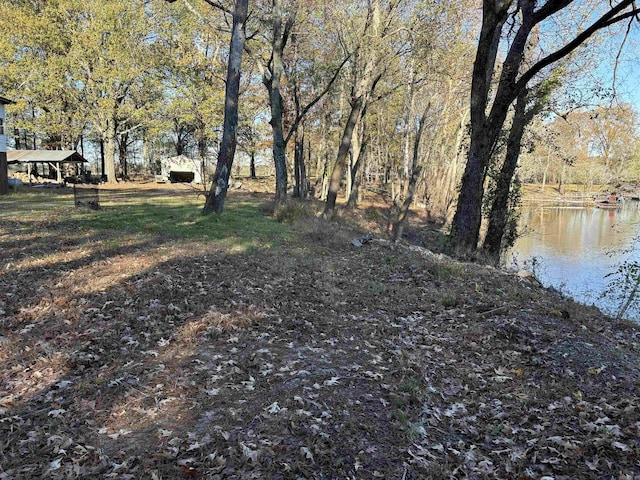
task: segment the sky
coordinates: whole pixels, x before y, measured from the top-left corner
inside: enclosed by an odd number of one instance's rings
[[[570,98],[587,108],[607,105],[611,100],[611,96],[599,97],[592,92],[609,93],[615,92],[614,105],[624,102],[632,104],[640,116],[640,22],[634,20],[630,29],[627,21],[615,24],[597,32],[570,57],[568,69],[574,72],[565,85]],[[543,24],[540,32],[541,54],[546,55],[575,38],[576,31],[580,31],[597,19],[608,8],[601,5],[594,7],[600,0],[578,0],[573,8],[568,8],[564,14],[553,17]],[[592,11],[593,17],[585,16],[591,7],[596,9]]]
[[[602,79],[604,87],[615,88],[616,93],[622,101],[628,102],[635,106],[636,111],[640,114],[640,23],[636,22],[631,31],[621,50],[620,47],[622,39],[619,35],[612,38],[607,41],[609,47],[607,56],[594,71],[594,76],[598,76]],[[618,58],[616,69],[616,57]]]
[[[621,96],[631,103],[635,105],[636,111],[640,113],[640,58],[638,58],[636,62],[632,64],[628,64],[620,68],[618,73],[619,81],[619,89]]]

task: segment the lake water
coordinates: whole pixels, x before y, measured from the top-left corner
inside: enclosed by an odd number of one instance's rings
[[[622,208],[613,210],[601,209],[592,206],[578,207],[568,205],[530,204],[524,207],[520,221],[520,237],[505,258],[508,266],[533,271],[538,279],[546,286],[552,286],[582,303],[596,305],[609,314],[614,315],[624,300],[613,298],[623,290],[609,287],[615,276],[607,276],[616,272],[622,263],[640,261],[639,242],[640,226],[640,201],[627,201]],[[628,310],[627,318],[640,320],[640,308]],[[640,304],[640,293],[636,303]]]

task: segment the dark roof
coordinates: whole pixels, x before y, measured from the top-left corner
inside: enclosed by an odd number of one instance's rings
[[[0,96],[0,104],[11,104],[16,103],[10,100]]]
[[[28,163],[51,162],[80,163],[87,162],[77,151],[73,150],[7,150],[7,160],[9,164],[15,164],[20,163],[24,164]]]

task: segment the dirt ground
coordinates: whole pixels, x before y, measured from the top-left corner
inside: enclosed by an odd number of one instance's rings
[[[461,263],[421,247],[405,244],[394,247],[380,234],[357,248],[350,241],[365,234],[346,223],[303,217],[292,225],[292,238],[272,248],[238,249],[215,243],[115,231],[94,231],[52,215],[29,220],[0,215],[0,479],[252,479],[626,479],[640,479],[640,329],[629,323],[616,323],[593,308],[581,306],[539,287],[536,282],[481,265]]]

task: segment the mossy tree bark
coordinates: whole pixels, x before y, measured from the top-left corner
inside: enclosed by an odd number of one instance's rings
[[[505,159],[496,182],[491,207],[487,232],[483,245],[483,249],[494,261],[498,261],[502,250],[503,240],[510,214],[509,202],[512,183],[516,170],[520,153],[522,139],[524,134],[526,125],[532,120],[536,112],[534,108],[527,111],[526,106],[528,97],[526,89],[519,96],[517,100],[511,127],[508,138]]]
[[[512,192],[512,188],[520,155],[522,142],[526,128],[541,111],[545,108],[554,89],[560,85],[559,75],[552,75],[550,79],[544,80],[531,89],[527,88],[523,89],[517,97],[507,141],[505,158],[493,190],[492,202],[488,220],[488,227],[482,248],[497,263],[504,248],[510,245],[504,241],[510,218],[515,207]]]

